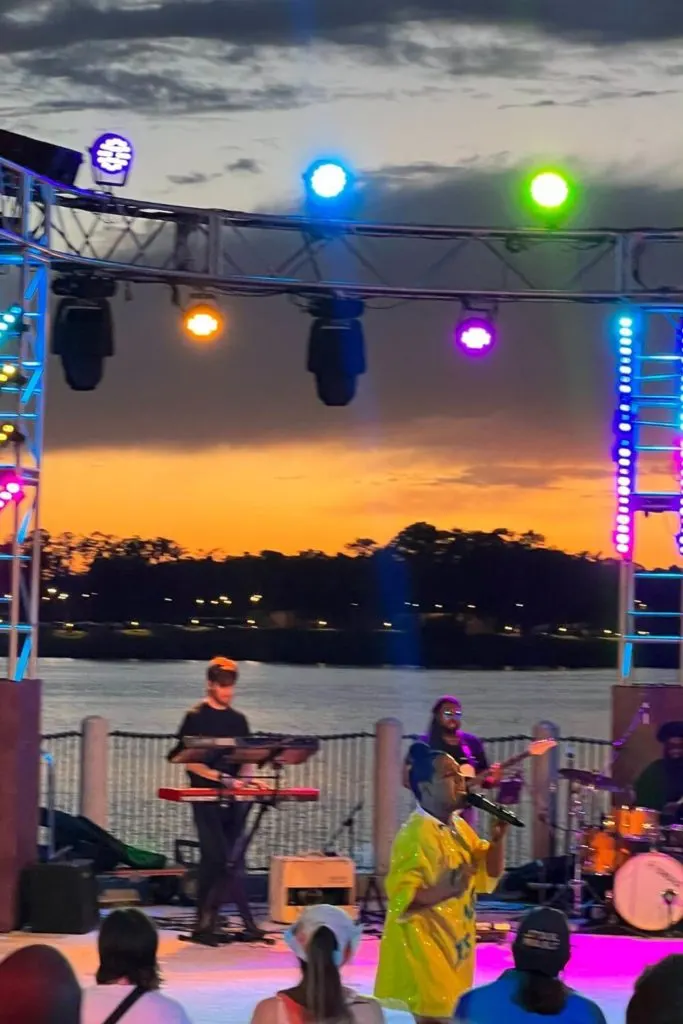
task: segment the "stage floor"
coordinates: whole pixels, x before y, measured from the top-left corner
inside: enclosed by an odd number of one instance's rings
[[[161,933],[161,957],[165,982],[164,991],[184,1004],[194,1024],[247,1024],[257,1001],[292,983],[298,974],[292,955],[280,938],[274,947],[234,945],[217,949],[204,949],[179,941],[177,932],[165,928]],[[600,1004],[610,1024],[623,1024],[624,1013],[635,979],[645,967],[672,953],[683,953],[683,941],[576,934],[572,941],[572,959],[566,977],[568,983]],[[91,984],[97,961],[95,935],[43,937],[16,933],[0,937],[0,958],[21,945],[44,941],[59,948],[69,959],[84,985]],[[378,955],[379,939],[368,937],[363,940],[355,961],[345,972],[346,983],[363,993],[371,993]],[[509,945],[483,944],[477,947],[477,983],[484,983],[493,979],[512,964]],[[412,1019],[407,1015],[389,1011],[386,1020],[400,1024]]]

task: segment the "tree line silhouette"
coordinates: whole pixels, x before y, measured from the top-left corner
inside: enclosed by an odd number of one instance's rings
[[[383,547],[370,538],[357,538],[334,556],[310,549],[291,556],[269,550],[234,557],[215,552],[190,554],[168,538],[121,538],[96,533],[88,537],[45,535],[43,548],[41,618],[43,622],[146,623],[186,624],[190,622],[264,626],[289,625],[336,629],[405,629],[434,620],[448,620],[449,628],[485,632],[509,631],[525,635],[547,629],[594,634],[616,629],[618,562],[589,552],[570,554],[547,545],[544,537],[536,532],[443,530],[421,521],[407,526]],[[652,581],[654,591],[665,584]]]

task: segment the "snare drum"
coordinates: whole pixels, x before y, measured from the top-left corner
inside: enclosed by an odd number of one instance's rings
[[[659,813],[648,808],[623,806],[614,809],[612,813],[605,821],[605,829],[611,834],[616,834],[628,840],[646,842],[653,844],[657,842],[659,837]]]
[[[664,932],[680,923],[683,918],[683,865],[673,858],[658,852],[641,853],[627,861],[618,871],[614,880],[613,903],[616,912],[625,923],[640,931],[649,933]]]
[[[630,853],[627,847],[622,843],[617,844],[617,838],[608,832],[597,828],[586,830],[583,836],[580,847],[583,873],[593,875],[612,875],[628,860]]]

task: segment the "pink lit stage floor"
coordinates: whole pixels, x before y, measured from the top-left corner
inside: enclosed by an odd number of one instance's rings
[[[195,1024],[247,1024],[254,1006],[258,1000],[291,983],[297,975],[292,955],[280,939],[274,947],[233,945],[219,949],[204,949],[181,942],[174,931],[162,931],[161,952],[166,992],[183,1003]],[[645,967],[674,952],[683,954],[683,941],[604,936],[575,935],[572,942],[573,956],[566,978],[568,983],[599,1003],[610,1024],[623,1024],[624,1012],[635,979]],[[0,937],[0,958],[13,949],[31,942],[45,941],[60,948],[72,963],[84,985],[91,984],[96,964],[96,943],[94,935],[84,936],[42,937],[15,934]],[[361,992],[371,993],[376,967],[379,942],[374,938],[365,938],[362,943],[357,958],[345,974],[347,983]],[[512,963],[509,945],[481,944],[477,951],[477,983],[484,983],[493,979]],[[404,1014],[389,1012],[385,1015],[389,1024],[402,1024],[413,1019]]]

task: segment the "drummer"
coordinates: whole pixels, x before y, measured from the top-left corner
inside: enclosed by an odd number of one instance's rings
[[[662,757],[648,765],[636,780],[634,784],[637,805],[660,812],[663,824],[677,823],[683,821],[683,721],[673,721],[663,724],[657,734],[657,741],[662,744]]]

